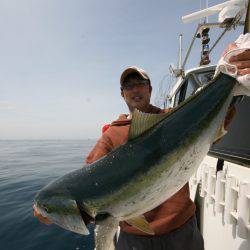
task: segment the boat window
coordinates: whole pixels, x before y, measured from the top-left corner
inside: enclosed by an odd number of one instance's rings
[[[198,84],[195,84],[193,77],[189,77],[186,91],[185,98],[186,99],[190,96],[195,93],[196,89],[199,87]]]
[[[184,81],[181,87],[176,94],[175,99],[174,106],[176,106],[182,102],[190,96],[195,93],[196,90],[199,86],[200,85],[196,83],[192,75],[189,75],[186,80],[187,81]]]
[[[186,80],[184,81],[183,81],[182,85],[178,91],[177,92],[175,96],[174,106],[176,106],[193,94],[194,94],[197,89],[201,86],[208,83],[209,82],[213,79],[215,69],[211,69],[204,72],[192,73],[186,76]]]
[[[211,70],[209,71],[197,73],[195,75],[201,85],[204,85],[211,81],[213,78],[215,70]]]
[[[179,89],[175,96],[174,105],[174,107],[178,105],[179,101],[180,91]]]

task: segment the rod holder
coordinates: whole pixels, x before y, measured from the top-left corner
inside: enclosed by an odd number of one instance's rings
[[[238,236],[242,238],[247,239],[250,237],[250,183],[244,182],[240,184],[239,191],[238,211],[238,230],[237,232]]]
[[[217,177],[215,187],[215,211],[216,213],[220,213],[224,210],[224,206],[222,204],[225,200],[225,181],[224,183],[225,177],[225,172],[222,170],[217,172]]]
[[[225,222],[229,224],[232,224],[236,222],[236,221],[232,214],[230,213],[235,212],[236,208],[238,192],[237,194],[235,190],[232,189],[236,186],[236,179],[234,176],[230,175],[228,177],[227,175],[226,181],[225,200]]]

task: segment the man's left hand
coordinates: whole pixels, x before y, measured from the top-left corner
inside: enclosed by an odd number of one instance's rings
[[[229,58],[229,63],[235,65],[238,69],[238,75],[243,75],[250,74],[250,49],[248,49],[241,52],[237,55],[233,56]]]
[[[240,35],[240,36],[235,42],[230,44],[224,52],[218,64],[217,69],[236,78],[239,84],[236,85],[233,93],[235,96],[240,95],[245,95],[250,96],[250,34]]]

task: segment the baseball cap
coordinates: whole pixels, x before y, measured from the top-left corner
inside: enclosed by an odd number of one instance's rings
[[[130,66],[132,67],[129,67],[123,71],[122,75],[121,73],[120,83],[122,87],[123,84],[125,79],[129,74],[134,73],[138,73],[144,80],[148,80],[150,84],[150,79],[146,72],[142,69],[135,66]]]

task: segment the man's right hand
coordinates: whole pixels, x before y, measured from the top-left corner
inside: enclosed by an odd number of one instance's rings
[[[34,211],[34,215],[38,220],[39,218],[39,221],[47,225],[49,225],[53,223],[47,218],[43,216],[42,215],[39,211],[35,205],[34,203],[33,207]]]

